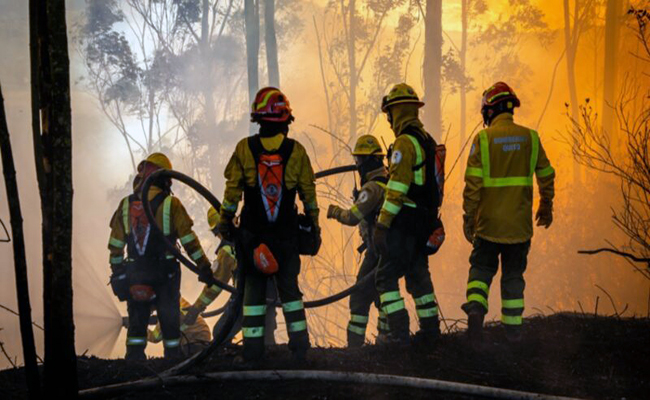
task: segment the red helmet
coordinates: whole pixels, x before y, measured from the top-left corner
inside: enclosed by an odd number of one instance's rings
[[[497,82],[483,92],[481,109],[491,108],[501,103],[509,102],[511,103],[506,104],[506,108],[511,109],[520,106],[520,101],[511,87],[503,82]]]
[[[266,87],[259,90],[252,105],[251,118],[252,122],[259,122],[263,121],[270,122],[285,122],[293,120],[292,111],[288,100],[284,94],[278,89],[274,87]]]

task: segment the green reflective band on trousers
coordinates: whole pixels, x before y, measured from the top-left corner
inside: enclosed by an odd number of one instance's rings
[[[171,233],[171,229],[170,216],[171,210],[172,198],[171,196],[167,196],[164,201],[163,206],[163,232],[165,236],[169,236]]]
[[[298,321],[290,323],[289,323],[287,328],[288,332],[296,332],[303,331],[307,329],[307,324],[305,320],[301,320],[303,321]]]
[[[398,311],[406,309],[405,308],[405,304],[404,300],[399,300],[399,301],[386,305],[382,305],[382,309],[389,315]]]
[[[351,318],[350,321],[356,323],[363,324],[367,324],[369,319],[369,316],[351,314]]]
[[[186,235],[181,238],[180,237],[181,244],[185,245],[186,244],[198,238],[196,236],[194,233],[189,233],[191,234]]]
[[[387,188],[396,191],[400,193],[406,194],[409,190],[409,186],[400,182],[395,181],[391,179],[388,183]]]
[[[191,254],[191,258],[195,261],[199,260],[204,254],[203,250],[201,249],[200,249],[195,252]]]
[[[391,214],[396,215],[398,214],[401,209],[401,207],[392,203],[387,200],[385,200],[383,204],[382,208]]]
[[[537,177],[542,178],[548,177],[549,176],[555,172],[554,168],[553,167],[549,165],[549,166],[541,170],[536,172]]]
[[[130,206],[129,199],[128,197],[123,200],[122,207],[122,213],[124,230],[126,234],[127,235],[128,235],[130,231],[129,218],[129,210]]]
[[[521,299],[512,299],[508,300],[506,299],[502,299],[502,307],[504,308],[511,309],[515,309],[524,308],[524,300],[523,298]]]
[[[378,326],[379,329],[385,331],[390,331],[389,324],[385,322],[379,321]]]
[[[415,165],[422,166],[414,171],[414,177],[413,181],[415,184],[420,186],[424,184],[424,176],[423,172],[425,166],[421,165],[423,162],[422,150],[418,141],[416,138],[410,135],[406,135],[411,141],[416,151],[416,160]]]
[[[476,288],[481,290],[487,295],[485,296],[489,296],[489,287],[486,283],[479,281],[474,281],[468,282],[468,286],[467,288],[468,290]]]
[[[126,345],[142,345],[146,344],[146,338],[144,337],[127,337]]]
[[[347,329],[352,332],[358,335],[365,336],[366,329],[364,325],[364,327],[359,327],[350,323],[349,322]]]
[[[533,186],[533,177],[534,175],[539,153],[539,137],[536,131],[531,130],[530,132],[532,152],[531,152],[529,176],[491,178],[490,165],[489,140],[487,136],[487,132],[484,130],[479,133],[479,138],[481,153],[483,184],[484,187],[499,187],[522,186]]]
[[[122,256],[117,256],[115,257],[111,257],[110,260],[110,264],[114,264],[113,265],[124,263],[122,262],[124,261]]]
[[[502,315],[501,318],[501,322],[506,325],[522,325],[523,320],[522,316],[512,316]]]
[[[264,333],[264,328],[263,326],[261,327],[242,327],[242,333],[245,339],[246,338],[258,338],[263,337]]]
[[[261,316],[266,314],[267,305],[257,305],[255,306],[244,306],[243,313],[244,316]]]
[[[471,301],[477,302],[484,306],[485,309],[488,310],[488,302],[486,298],[479,294],[474,293],[467,295],[467,301],[469,302],[473,302]]]
[[[428,303],[435,302],[435,297],[433,293],[429,293],[417,298],[413,298],[416,305],[420,306]]]
[[[164,347],[168,348],[172,348],[177,347],[180,345],[180,339],[172,339],[170,340],[165,340],[163,341]]]
[[[288,313],[298,311],[304,309],[304,306],[302,300],[297,300],[291,302],[283,303],[282,306],[283,310]]]
[[[399,291],[390,291],[392,292],[387,292],[380,295],[380,299],[381,303],[387,302],[390,301],[403,300]]]
[[[125,244],[126,243],[122,241],[115,238],[111,237],[109,243],[111,246],[119,248],[123,248]]]
[[[420,318],[438,317],[438,307],[431,307],[433,308],[420,309],[416,309],[417,315]]]

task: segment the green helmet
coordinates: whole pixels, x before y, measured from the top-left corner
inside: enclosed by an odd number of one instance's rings
[[[383,156],[384,154],[383,150],[376,137],[372,135],[361,135],[358,139],[355,145],[354,149],[352,153],[353,156],[363,156],[374,155]]]
[[[395,85],[387,95],[383,97],[382,102],[381,108],[383,112],[388,112],[388,108],[394,105],[398,104],[409,103],[414,103],[419,108],[425,105],[419,98],[416,92],[412,87],[405,83],[401,83]]]

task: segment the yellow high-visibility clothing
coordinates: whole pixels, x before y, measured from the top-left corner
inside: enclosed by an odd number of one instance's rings
[[[174,240],[178,239],[191,259],[197,263],[199,267],[210,264],[196,235],[192,230],[193,222],[179,199],[169,194],[156,211],[155,218],[158,226],[162,228],[163,232]],[[124,259],[124,248],[126,244],[126,238],[131,229],[129,217],[129,197],[127,196],[121,201],[110,222],[111,232],[108,246],[110,253],[110,264],[121,264]],[[148,196],[149,200],[153,200],[162,190],[154,186],[150,190]],[[174,258],[171,254],[167,252],[167,258]]]
[[[466,169],[463,209],[466,215],[476,219],[476,236],[492,242],[508,244],[522,243],[531,239],[533,235],[532,207],[533,189],[533,175],[536,175],[541,198],[545,201],[552,201],[554,196],[554,184],[555,172],[547,157],[536,131],[513,123],[513,114],[503,113],[494,118],[490,126],[478,134],[474,139]]]
[[[381,205],[384,199],[386,184],[372,179],[378,176],[387,176],[387,170],[383,167],[375,171],[368,173],[366,178],[368,181],[362,186],[358,195],[353,205],[350,209],[345,209],[338,206],[333,206],[336,210],[334,218],[339,222],[345,225],[352,226],[356,226],[368,215],[376,211]]]
[[[248,144],[248,137],[238,143],[225,169],[226,187],[220,212],[222,221],[229,219],[236,213],[245,186],[254,187],[258,185],[257,165]],[[285,166],[284,183],[288,191],[296,188],[300,199],[303,203],[305,211],[314,221],[317,226],[319,211],[317,202],[314,173],[305,148],[296,140],[293,150]],[[278,134],[272,137],[261,137],[261,143],[265,150],[272,151],[279,149],[285,137],[285,134]]]
[[[211,268],[215,279],[224,283],[228,283],[232,277],[237,265],[233,247],[228,244],[221,247],[217,253],[217,258],[213,263]],[[221,287],[214,285],[205,285],[201,293],[192,306],[204,311],[219,295],[222,291]]]
[[[187,313],[186,308],[190,307],[189,302],[182,297],[180,298],[181,320],[181,324],[180,328],[181,332],[181,347],[189,343],[208,343],[211,339],[211,334],[210,329],[204,318],[199,315],[193,325],[187,325],[183,324],[183,319]],[[163,338],[160,323],[158,322],[153,330],[148,330],[147,335],[147,339],[149,342],[156,343],[161,342]]]

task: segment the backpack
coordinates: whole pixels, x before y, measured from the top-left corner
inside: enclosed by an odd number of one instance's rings
[[[125,219],[125,223],[128,223],[127,232],[127,251],[130,259],[136,259],[144,257],[154,257],[164,255],[165,249],[164,245],[161,240],[155,238],[150,245],[151,235],[152,237],[151,227],[146,215],[142,201],[135,195],[128,196],[128,208],[123,209]],[[161,192],[154,197],[150,202],[150,206],[154,215],[167,196],[167,193]]]

